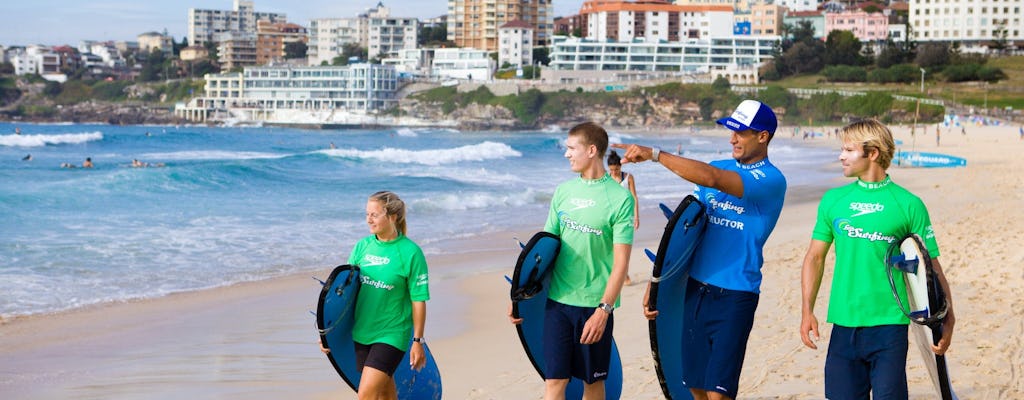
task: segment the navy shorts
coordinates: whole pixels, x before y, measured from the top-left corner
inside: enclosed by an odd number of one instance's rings
[[[393,346],[383,343],[375,343],[366,345],[354,342],[357,370],[362,372],[364,367],[370,367],[386,373],[389,377],[393,375],[398,366],[404,357],[405,352]]]
[[[833,325],[825,366],[825,396],[832,400],[861,399],[908,399],[906,364],[908,349],[908,325],[887,325],[853,328]]]
[[[684,387],[722,393],[731,398],[737,398],[738,385],[748,339],[752,326],[760,294],[750,292],[725,289],[690,278],[685,296],[683,345],[684,351],[682,374]]]
[[[544,328],[544,345],[545,375],[546,379],[568,379],[575,376],[588,384],[607,379],[611,354],[612,333],[614,318],[610,314],[602,337],[597,343],[586,345],[580,343],[584,325],[597,309],[593,307],[579,307],[567,305],[548,299],[545,307]]]

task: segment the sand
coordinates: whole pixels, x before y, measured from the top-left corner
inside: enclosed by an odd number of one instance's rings
[[[308,276],[326,277],[326,268],[282,278],[137,302],[112,304],[59,314],[34,316],[0,322],[0,398],[9,399],[235,399],[343,399],[356,398],[317,349],[314,321],[308,310],[314,309],[319,285]],[[952,288],[958,322],[948,356],[955,390],[964,399],[1024,398],[1024,321],[1019,310],[1024,309],[1024,248],[1017,243],[1024,235],[1024,179],[1019,154],[1024,148],[1015,127],[969,127],[967,137],[943,127],[941,147],[936,148],[934,128],[913,140],[904,126],[894,129],[907,150],[936,151],[968,158],[968,167],[952,169],[890,168],[892,179],[919,195],[929,207],[942,254],[941,259]],[[428,263],[461,273],[432,274],[432,299],[428,304],[427,338],[442,370],[446,399],[540,399],[543,385],[523,353],[513,327],[507,321],[508,287],[502,276],[511,272],[517,253],[509,237],[528,238],[532,231],[501,232],[477,240],[487,252],[451,254],[428,257]],[[823,399],[824,346],[812,351],[800,343],[800,269],[822,187],[791,188],[781,219],[766,248],[763,290],[739,390],[741,399]],[[647,324],[640,313],[640,300],[651,266],[641,249],[655,248],[662,229],[661,216],[645,213],[631,261],[631,276],[640,283],[624,288],[621,309],[616,311],[616,335],[625,369],[624,399],[661,399],[650,351]],[[915,348],[910,350],[908,368],[911,399],[931,399],[936,395]],[[830,256],[816,314],[824,322],[832,261]],[[845,184],[837,165],[828,166],[837,175],[831,186]],[[818,143],[838,149],[836,144],[820,138]],[[474,248],[473,243],[461,243],[460,248]]]

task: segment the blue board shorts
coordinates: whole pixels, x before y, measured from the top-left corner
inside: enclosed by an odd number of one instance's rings
[[[689,278],[685,297],[683,345],[684,351],[682,374],[684,387],[722,393],[731,398],[737,398],[738,385],[748,338],[752,327],[759,298],[759,294],[751,292],[725,289]]]
[[[906,364],[908,349],[908,325],[885,325],[870,327],[848,327],[833,325],[825,366],[825,396],[831,400],[864,399],[908,399]]]
[[[611,355],[614,317],[610,314],[601,339],[596,343],[588,345],[580,343],[584,325],[595,311],[596,307],[580,307],[567,305],[548,299],[545,308],[543,337],[544,341],[545,379],[567,379],[575,377],[589,384],[607,379]]]

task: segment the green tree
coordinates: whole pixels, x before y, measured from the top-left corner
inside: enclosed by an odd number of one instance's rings
[[[915,62],[918,66],[924,68],[941,67],[949,64],[951,55],[950,52],[949,45],[944,43],[927,43],[918,47]]]
[[[285,43],[284,49],[285,55],[284,59],[303,59],[307,57],[307,53],[308,47],[305,42],[298,41],[293,42]]]
[[[840,30],[833,30],[827,37],[825,45],[826,49],[824,59],[825,65],[863,65],[863,58],[860,53],[862,49],[862,44],[850,31]]]
[[[343,45],[341,54],[332,60],[332,65],[343,66],[347,65],[354,60],[367,60],[367,50],[363,48],[357,43],[347,43]]]
[[[532,55],[534,62],[545,66],[549,65],[550,61],[550,48],[546,47],[536,47],[538,48],[533,48]]]
[[[712,92],[716,94],[725,94],[731,90],[731,84],[728,79],[723,76],[720,76],[711,83]]]

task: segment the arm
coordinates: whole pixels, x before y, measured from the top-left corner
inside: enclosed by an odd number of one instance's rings
[[[634,231],[639,229],[640,214],[639,213],[639,201],[638,196],[636,190],[635,183],[634,174],[628,174],[628,182],[629,190],[633,196],[634,202],[634,215],[633,219]]]
[[[423,338],[424,332],[426,313],[426,303],[422,301],[412,301],[413,338]],[[415,370],[419,370],[424,366],[426,361],[424,348],[422,342],[413,342],[410,348],[410,364]]]
[[[675,174],[688,181],[701,186],[715,188],[734,196],[742,198],[744,193],[743,183],[741,177],[737,172],[720,169],[703,162],[664,152],[659,154],[659,162]],[[634,144],[612,144],[613,147],[625,150],[625,154],[622,158],[623,163],[648,161],[652,159],[653,151],[651,147],[641,146]]]
[[[937,258],[934,258],[932,266],[940,285],[945,293],[945,297],[947,304],[947,313],[946,318],[943,322],[942,337],[937,345],[932,345],[933,352],[938,355],[943,355],[948,349],[951,344],[951,340],[955,324],[955,317],[951,291],[947,280]]]
[[[814,341],[819,340],[818,322],[814,314],[814,307],[820,287],[824,269],[824,263],[830,244],[821,240],[812,239],[803,263],[801,276],[802,306],[802,315],[800,329],[801,339],[806,346],[812,349],[818,349]]]
[[[613,267],[601,302],[614,305],[620,294],[627,272],[632,245],[628,244],[614,244],[614,256]],[[594,312],[585,324],[580,340],[581,344],[592,344],[597,342],[602,338],[606,324],[610,314],[600,309],[595,308]]]

